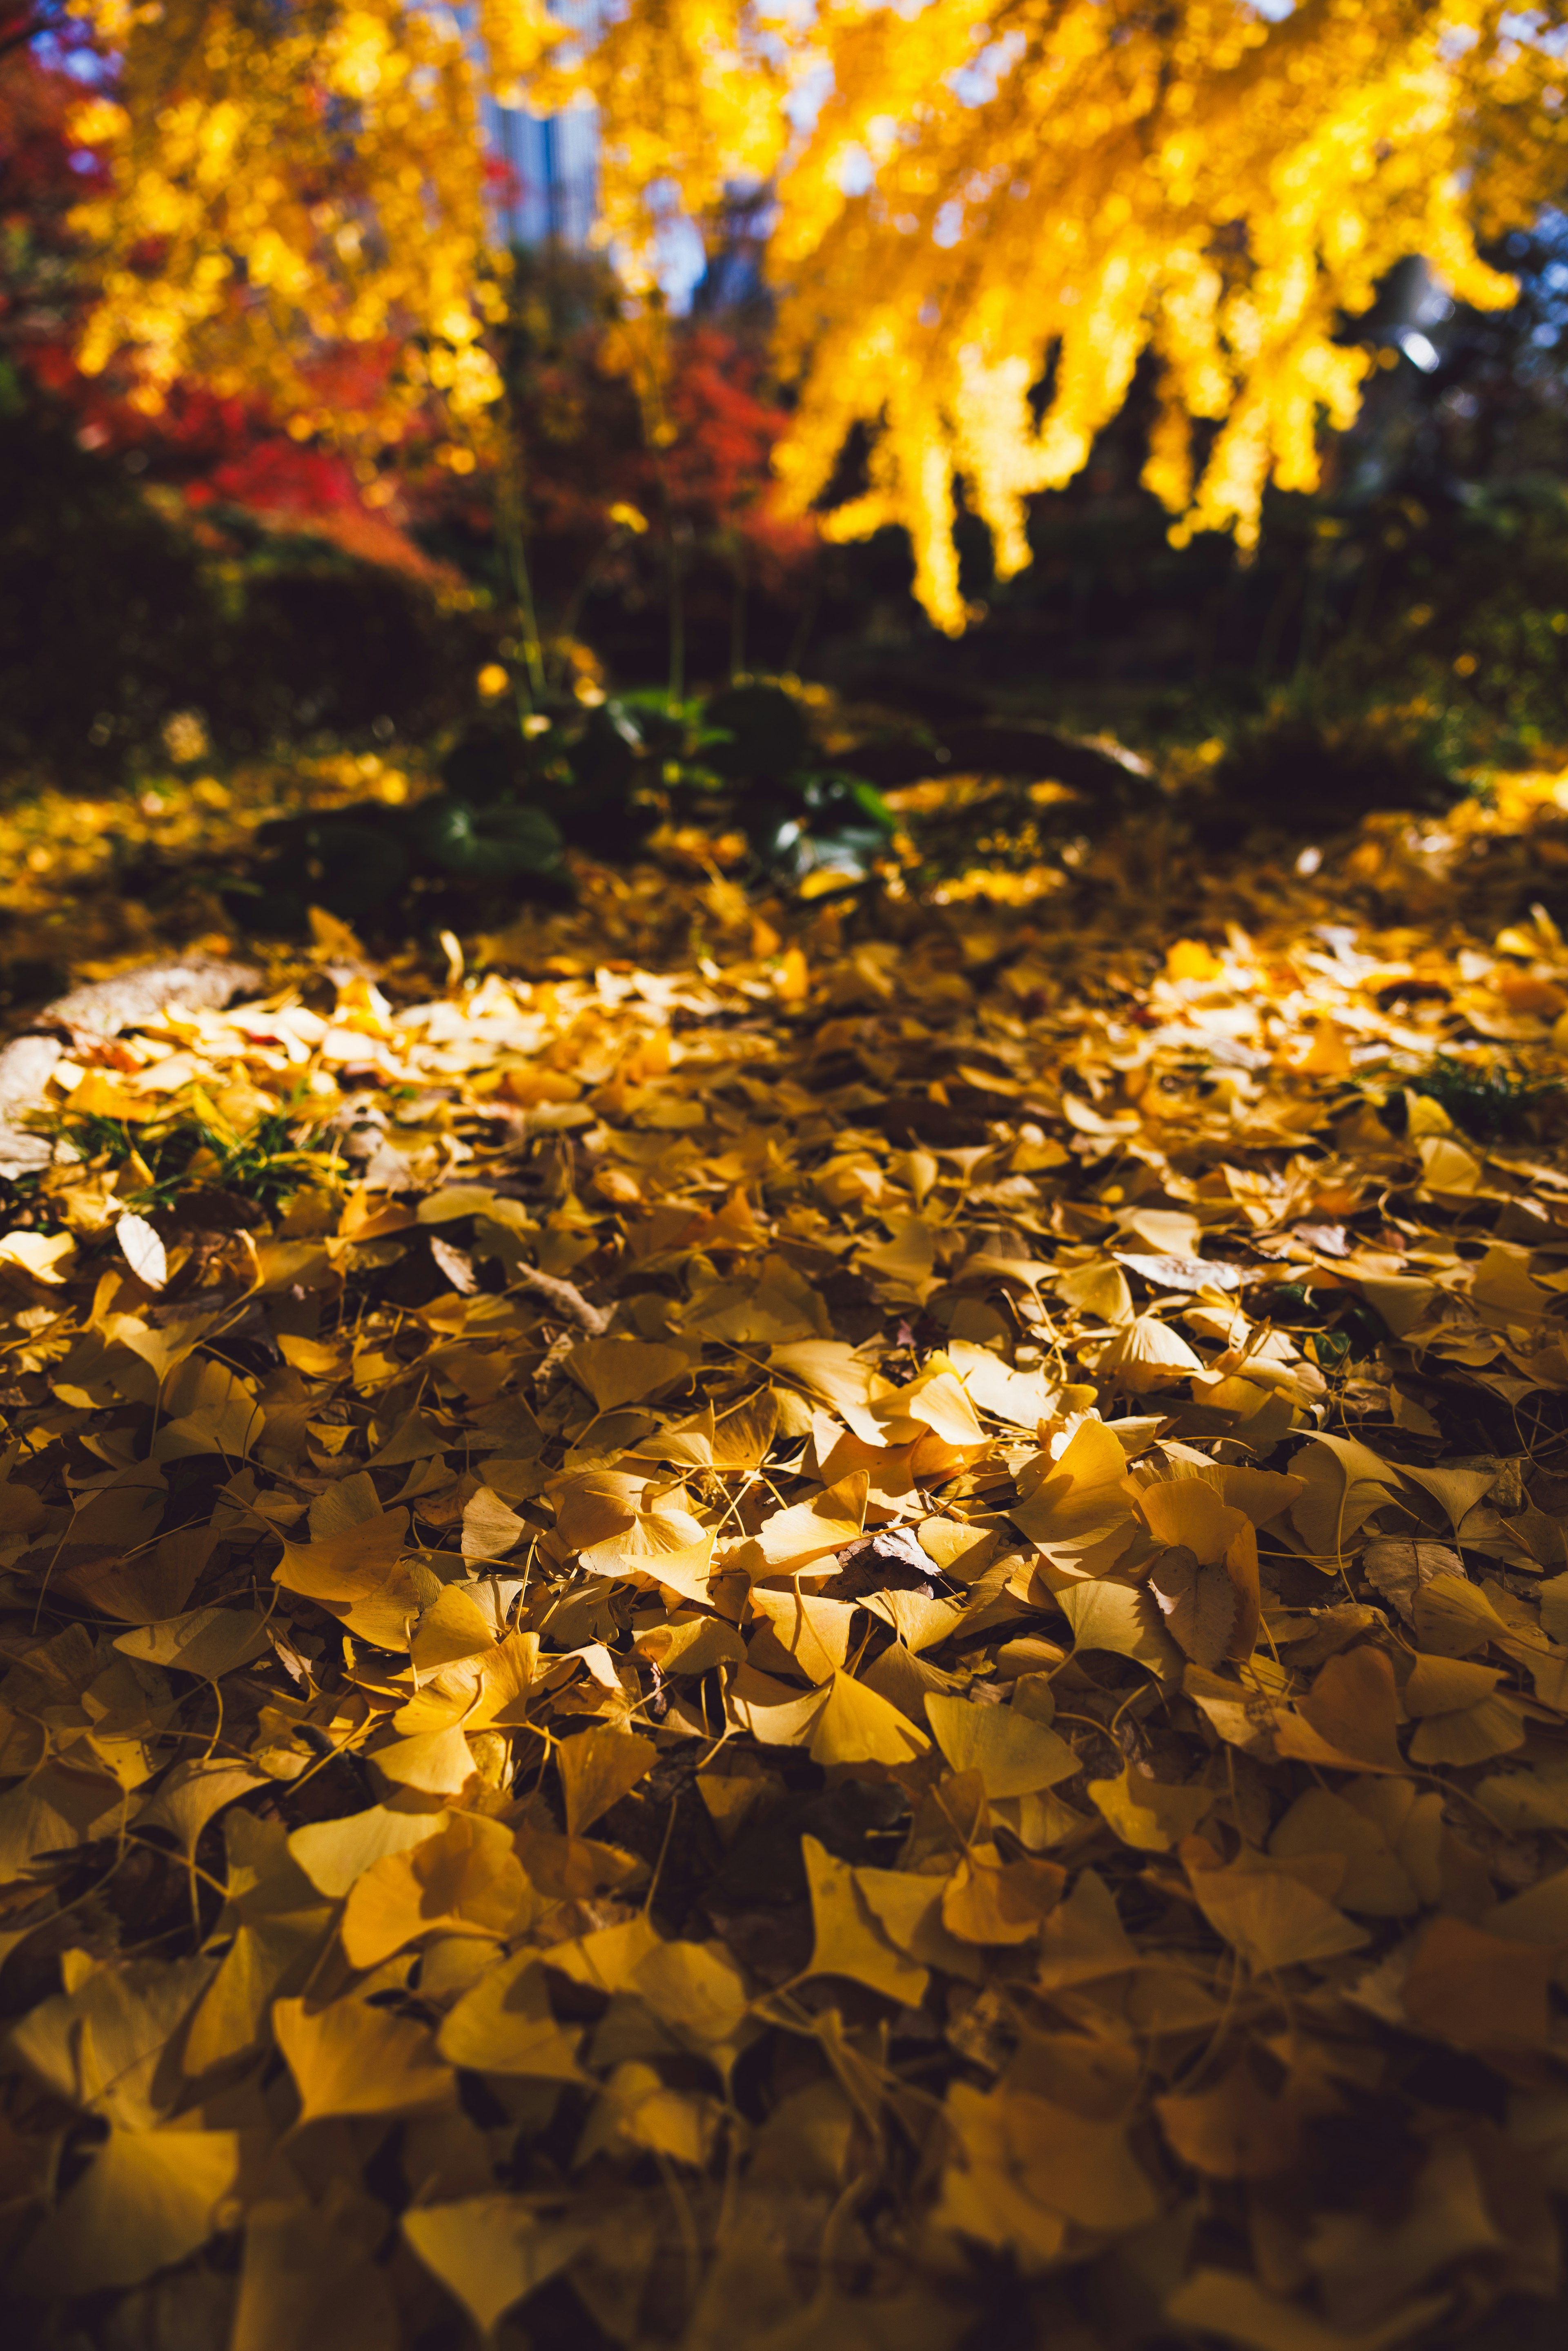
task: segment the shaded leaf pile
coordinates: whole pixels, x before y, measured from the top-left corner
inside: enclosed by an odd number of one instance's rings
[[[1494,932],[1343,920],[1276,874],[1252,924],[1160,939],[1157,909],[1106,866],[1071,932],[977,904],[807,914],[789,937],[718,881],[688,900],[717,950],[659,965],[623,950],[667,917],[668,876],[604,882],[587,916],[490,940],[480,983],[366,964],[342,925],[317,917],[317,955],[229,1010],[169,1006],[114,1038],[73,1034],[39,1113],[56,1156],[16,1186],[0,1257],[7,1434],[0,1487],[0,1945],[9,2293],[63,2339],[275,2350],[507,2344],[957,2346],[1003,2325],[1091,2346],[1199,2337],[1279,2351],[1444,2338],[1558,2291],[1557,2192],[1568,2187],[1568,1155],[1554,1081],[1568,1029],[1568,947],[1544,911]],[[1490,1085],[1507,1118],[1463,1115]]]

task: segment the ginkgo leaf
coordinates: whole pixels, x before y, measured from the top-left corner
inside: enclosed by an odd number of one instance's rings
[[[1163,2314],[1174,2327],[1200,2335],[1214,2335],[1248,2351],[1391,2351],[1394,2346],[1417,2339],[1450,2306],[1446,2294],[1410,2299],[1380,2325],[1351,2331],[1331,2325],[1296,2304],[1275,2296],[1241,2271],[1199,2267],[1166,2296]]]
[[[1218,1933],[1233,1945],[1251,1968],[1262,1973],[1327,1959],[1364,1947],[1367,1931],[1354,1924],[1332,1902],[1281,1869],[1270,1869],[1244,1855],[1227,1867],[1213,1866],[1211,1849],[1193,1838],[1186,1850],[1201,1847],[1207,1860],[1189,1865],[1189,1879],[1196,1900]]]
[[[364,1641],[392,1651],[408,1649],[411,1625],[421,1610],[418,1586],[399,1556],[407,1530],[407,1511],[396,1510],[368,1519],[327,1540],[302,1546],[284,1541],[282,1560],[273,1574],[277,1584],[315,1602]]]
[[[691,1359],[682,1349],[621,1337],[606,1337],[580,1343],[567,1358],[567,1367],[581,1384],[601,1413],[640,1401],[689,1374]]]
[[[778,1574],[805,1568],[844,1548],[859,1535],[864,1524],[869,1481],[865,1471],[855,1471],[802,1503],[793,1505],[766,1520],[755,1540],[760,1574]]]
[[[1122,2231],[1135,2227],[1159,2209],[1153,2187],[1128,2147],[1125,2131],[1118,2124],[1090,2120],[1048,2100],[1001,2086],[986,2093],[959,2083],[947,2097],[948,2119],[969,2191],[956,2198],[954,2168],[944,2177],[944,2210],[963,2231],[994,2245],[1018,2241],[1038,2251],[1061,2241],[1066,2221],[1091,2228]]]
[[[157,1826],[170,1833],[186,1854],[193,1854],[203,1832],[222,1809],[266,1783],[261,1774],[246,1767],[214,1759],[181,1761],[162,1780],[154,1797],[138,1813],[139,1826]]]
[[[1491,1694],[1502,1677],[1501,1670],[1452,1658],[1425,1656],[1417,1657],[1400,1694],[1406,1713],[1417,1717],[1439,1715],[1474,1706]]]
[[[207,1605],[118,1636],[113,1646],[126,1655],[151,1663],[199,1676],[212,1682],[260,1655],[267,1646],[267,1614],[261,1611]]]
[[[428,2027],[348,1996],[316,2008],[302,1999],[277,2000],[272,2009],[273,2032],[299,2092],[301,2124],[333,2116],[408,2114],[450,2105],[455,2095],[451,2066],[440,2062]]]
[[[1166,1627],[1186,1656],[1202,1667],[1214,1669],[1227,1654],[1235,1632],[1238,1613],[1236,1596],[1229,1577],[1221,1564],[1202,1564],[1191,1548],[1182,1546],[1164,1552],[1150,1569],[1147,1582]],[[1240,1521],[1240,1513],[1228,1514]]]
[[[1157,1606],[1140,1589],[1100,1581],[1083,1581],[1060,1591],[1056,1601],[1071,1624],[1076,1647],[1122,1654],[1145,1666],[1163,1679],[1173,1678],[1181,1669],[1181,1652],[1164,1627]]]
[[[1187,1550],[1199,1565],[1218,1562],[1244,1522],[1245,1512],[1226,1503],[1213,1487],[1200,1478],[1186,1478],[1137,1485],[1129,1481],[1127,1489],[1157,1541],[1168,1548]]]
[[[187,2258],[221,2226],[220,2212],[235,2188],[240,2160],[240,2139],[236,2131],[167,2127],[157,2130],[113,2129],[59,2205],[35,2228],[11,2282],[22,2294],[67,2297],[131,2285]]]
[[[979,1707],[964,1698],[931,1694],[925,1698],[925,1714],[943,1755],[954,1771],[979,1771],[988,1798],[1009,1798],[1053,1786],[1082,1770],[1081,1761],[1061,1735],[1010,1706]]]
[[[399,2309],[386,2272],[375,2260],[385,2228],[385,2207],[336,2178],[319,2199],[256,2202],[246,2213],[243,2259],[230,2351],[296,2351],[297,2346],[316,2341],[331,2344],[334,2351],[379,2351],[396,2333]]]
[[[679,1589],[706,1579],[716,1536],[685,1507],[685,1489],[650,1492],[645,1483],[627,1481],[627,1504],[612,1528],[607,1525],[590,1541],[585,1541],[578,1496],[564,1497],[559,1519],[563,1533],[580,1545],[580,1564],[591,1573],[613,1578],[646,1574],[673,1582]],[[606,1517],[614,1502],[609,1478],[597,1479]]]
[[[555,1753],[563,1793],[568,1835],[580,1836],[647,1774],[657,1758],[652,1741],[612,1729],[591,1729],[561,1741]]]
[[[341,1922],[342,1947],[351,1967],[372,1970],[412,1939],[436,1931],[505,1937],[528,1925],[538,1908],[507,1829],[500,1823],[475,1814],[458,1814],[436,1834],[402,1853],[385,1855],[360,1875],[350,1889]]]
[[[545,1974],[538,1953],[526,1949],[492,1965],[457,2002],[440,2027],[437,2046],[449,2064],[470,2070],[541,2080],[575,2081],[584,2078],[576,2055],[580,2035],[560,2026],[552,2013]]]
[[[1009,1513],[1025,1538],[1061,1563],[1077,1565],[1086,1573],[1103,1573],[1131,1541],[1137,1524],[1124,1489],[1127,1458],[1119,1440],[1101,1421],[1084,1420],[1057,1460],[1040,1459],[1037,1476],[1028,1481],[1029,1467],[1019,1476],[1019,1492],[1026,1498]]]
[[[768,1363],[839,1413],[855,1433],[873,1444],[882,1440],[882,1428],[869,1409],[875,1399],[891,1392],[891,1385],[847,1343],[837,1340],[813,1340],[771,1347]]]
[[[1405,1917],[1420,1908],[1420,1897],[1410,1876],[1375,1817],[1325,1788],[1305,1789],[1274,1828],[1269,1839],[1269,1851],[1284,1858],[1327,1852],[1338,1855],[1345,1865],[1335,1899],[1348,1910],[1377,1917]]]
[[[454,2295],[486,2338],[505,2312],[560,2270],[591,2241],[592,2230],[581,2223],[547,2220],[504,2193],[413,2208],[402,2216],[402,2231],[421,2262]]]
[[[747,1655],[746,1644],[733,1626],[715,1616],[705,1616],[676,1625],[657,1626],[637,1636],[635,1646],[639,1656],[655,1665],[661,1674],[678,1677],[700,1676],[720,1664],[743,1664]]]
[[[184,2090],[176,2052],[182,2030],[214,1979],[212,1960],[188,1958],[169,1965],[136,1959],[95,1964],[83,1953],[68,1955],[64,1990],[36,2004],[12,2029],[9,2045],[33,2075],[60,2099],[95,2114],[131,2134],[151,2132],[173,2112]]]
[[[902,2005],[919,2006],[930,1980],[926,1970],[915,1964],[890,1940],[876,1915],[855,1888],[853,1870],[832,1855],[815,1839],[807,1834],[800,1842],[810,1893],[815,1938],[808,1974],[845,1976]]]
[[[1462,1469],[1451,1468],[1424,1468],[1410,1465],[1401,1465],[1404,1477],[1424,1489],[1439,1505],[1456,1533],[1473,1506],[1490,1491],[1496,1474],[1489,1469]]]
[[[480,1486],[464,1507],[462,1545],[464,1558],[484,1560],[503,1558],[515,1548],[527,1531],[525,1521],[488,1486]]]
[[[895,1391],[879,1409],[879,1416],[892,1423],[905,1417],[923,1425],[944,1442],[961,1450],[984,1443],[984,1433],[967,1389],[945,1356],[933,1357],[923,1373],[911,1384]]]
[[[875,1762],[895,1767],[904,1765],[927,1750],[930,1741],[904,1715],[874,1691],[840,1670],[829,1682],[827,1699],[813,1719],[809,1750],[814,1762],[825,1765]]]
[[[1033,1431],[1055,1410],[1060,1386],[1042,1373],[1014,1370],[990,1350],[959,1340],[950,1340],[945,1352],[971,1399],[981,1410],[1020,1429]]]
[[[1505,1697],[1495,1695],[1466,1708],[1435,1714],[1418,1722],[1408,1744],[1411,1761],[1423,1766],[1444,1764],[1462,1767],[1482,1762],[1523,1746],[1528,1730],[1522,1710]]]
[[[353,1815],[308,1823],[289,1834],[288,1853],[313,1887],[330,1899],[340,1899],[348,1894],[358,1876],[386,1855],[403,1852],[444,1830],[450,1816],[444,1812],[399,1811],[375,1805]]]
[[[1086,1792],[1121,1840],[1138,1850],[1166,1852],[1176,1849],[1214,1806],[1215,1792],[1204,1787],[1163,1784],[1129,1763],[1116,1779],[1089,1782]]]
[[[1067,1876],[1061,1865],[1030,1856],[1004,1863],[994,1847],[978,1846],[965,1854],[941,1896],[941,1920],[947,1933],[962,1941],[983,1945],[1020,1943],[1036,1938],[1045,1918],[1056,1906]]]
[[[638,1962],[630,1980],[636,1991],[664,2024],[693,2047],[703,2051],[734,2040],[750,2009],[750,2000],[743,1975],[725,1945],[685,1940],[660,1941]]]
[[[814,1683],[825,1682],[844,1664],[854,1608],[848,1604],[794,1592],[781,1593],[754,1588],[751,1593],[751,1608],[769,1627],[770,1642],[752,1641],[757,1664],[764,1670],[781,1670],[791,1662]],[[785,1653],[777,1661],[768,1651]]]
[[[616,2147],[641,2149],[697,2169],[711,2160],[721,2116],[717,2103],[699,2091],[670,2087],[652,2065],[633,2060],[617,2065],[607,2080],[577,2149],[577,2162],[585,2164],[595,2154]]]
[[[1231,2179],[1271,2178],[1291,2168],[1298,2154],[1300,2133],[1298,2117],[1287,2102],[1266,2095],[1250,2064],[1238,2063],[1219,2082],[1198,2093],[1157,2097],[1154,2105],[1169,2146],[1181,2160],[1208,2177]]]
[[[1415,2030],[1464,2049],[1543,2045],[1550,2031],[1549,1992],[1552,1967],[1550,1949],[1542,1946],[1494,1935],[1459,1917],[1441,1914],[1427,1924],[1403,1978],[1398,1997]]]
[[[428,1795],[460,1795],[476,1777],[477,1768],[473,1752],[462,1730],[455,1726],[395,1740],[376,1748],[373,1758],[378,1773],[395,1789],[405,1788]]]
[[[492,1619],[461,1583],[446,1583],[421,1617],[411,1645],[412,1662],[420,1676],[434,1675],[444,1667],[464,1659],[486,1656],[497,1646]]]
[[[331,1907],[322,1904],[255,1918],[243,1917],[212,1982],[192,2019],[182,2053],[183,2071],[194,2077],[264,2045],[267,2020],[273,1999],[301,1991],[322,1955],[336,1917]]]
[[[1413,1612],[1417,1641],[1423,1652],[1447,1657],[1465,1657],[1484,1646],[1498,1634],[1507,1634],[1507,1625],[1485,1593],[1457,1573],[1438,1573],[1421,1583],[1416,1593]]]
[[[1133,1317],[1108,1343],[1096,1367],[1134,1395],[1142,1395],[1176,1384],[1189,1374],[1204,1370],[1203,1360],[1170,1324],[1151,1314]]]
[[[896,1294],[921,1303],[936,1285],[932,1280],[936,1242],[936,1230],[917,1215],[886,1218],[889,1240],[862,1247],[857,1253],[857,1262],[886,1284],[890,1284]]]
[[[1281,1717],[1274,1730],[1279,1752],[1343,1769],[1400,1772],[1407,1768],[1396,1742],[1398,1700],[1391,1666],[1382,1651],[1364,1645],[1330,1658],[1316,1676],[1311,1692],[1298,1702],[1296,1715]]]

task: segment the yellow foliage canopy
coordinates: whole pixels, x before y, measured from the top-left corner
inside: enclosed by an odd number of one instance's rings
[[[953,535],[956,480],[991,531],[1003,578],[1027,563],[1026,500],[1075,475],[1147,356],[1158,369],[1159,407],[1144,479],[1176,518],[1176,537],[1223,528],[1251,543],[1267,481],[1307,491],[1319,480],[1318,429],[1353,422],[1369,355],[1340,336],[1397,260],[1422,254],[1452,294],[1483,307],[1508,303],[1512,283],[1479,259],[1475,238],[1528,221],[1561,173],[1564,66],[1496,0],[1308,0],[1277,23],[1243,0],[1189,0],[1155,14],[1129,0],[1012,0],[980,17],[969,0],[936,0],[917,11],[843,0],[779,14],[744,0],[639,0],[566,40],[537,0],[483,0],[470,41],[451,16],[384,0],[323,0],[264,21],[224,0],[131,11],[122,0],[72,0],[125,59],[124,106],[87,99],[75,130],[113,162],[113,193],[78,207],[78,223],[103,253],[102,292],[81,353],[89,371],[129,350],[147,408],[191,369],[229,390],[259,385],[304,434],[329,427],[394,440],[413,407],[438,395],[457,434],[473,435],[501,390],[485,332],[505,308],[499,257],[486,248],[478,91],[547,107],[592,100],[603,127],[601,228],[636,305],[626,357],[656,424],[660,348],[653,253],[674,200],[700,223],[736,181],[778,179],[770,265],[780,298],[779,360],[801,393],[779,459],[782,504],[799,514],[823,497],[852,427],[874,427],[868,486],[825,520],[839,539],[901,523],[915,541],[918,595],[944,629],[965,625]],[[344,350],[402,351],[390,390],[322,357]],[[1193,421],[1218,427],[1195,455]]]

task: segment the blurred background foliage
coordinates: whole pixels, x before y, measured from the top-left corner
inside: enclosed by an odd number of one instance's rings
[[[944,637],[921,614],[903,534],[835,547],[769,514],[768,455],[786,416],[768,378],[756,220],[738,208],[685,319],[670,321],[667,390],[656,421],[640,401],[609,268],[565,249],[519,250],[504,349],[511,466],[494,475],[417,434],[381,473],[277,429],[253,403],[186,389],[152,421],[71,360],[80,289],[63,216],[93,165],[66,143],[61,72],[20,47],[0,58],[0,784],[21,855],[47,795],[122,799],[121,889],[155,904],[183,855],[237,925],[298,930],[310,903],[371,928],[494,917],[510,903],[568,893],[570,852],[612,858],[695,826],[731,865],[811,889],[862,875],[911,833],[932,868],[953,869],[984,832],[1005,866],[1109,826],[1168,787],[1197,843],[1229,848],[1261,829],[1309,841],[1381,809],[1436,809],[1568,743],[1568,430],[1562,356],[1568,326],[1568,219],[1553,214],[1489,256],[1518,275],[1521,298],[1507,312],[1455,310],[1415,263],[1399,268],[1358,330],[1382,362],[1357,426],[1334,444],[1319,496],[1269,496],[1261,546],[1249,562],[1217,536],[1173,550],[1161,508],[1138,485],[1153,399],[1143,383],[1076,483],[1034,503],[1030,569],[998,585],[982,528],[960,529],[969,632]],[[135,821],[149,796],[169,810],[196,791],[197,820],[178,854]],[[972,789],[920,794],[932,778],[1008,778],[977,817]],[[247,810],[241,848],[217,854],[209,837]],[[363,758],[381,780],[354,790]],[[734,683],[783,676],[784,692]]]

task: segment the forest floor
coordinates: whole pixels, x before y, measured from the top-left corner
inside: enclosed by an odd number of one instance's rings
[[[1058,882],[752,904],[722,873],[583,869],[578,910],[377,959],[339,923],[254,958],[199,905],[137,914],[85,835],[75,865],[28,864],[12,935],[88,993],[13,1020],[35,1080],[0,1138],[12,1170],[0,1267],[1,2188],[20,2337],[69,2351],[461,2351],[465,2345],[919,2351],[1218,2341],[1268,2351],[1556,2338],[1568,2122],[1568,951],[1548,908],[1568,857],[1568,781],[1535,777],[1443,820],[1376,819],[1301,867],[1265,850],[1209,869],[1150,831],[1109,840]],[[183,977],[127,993],[118,975],[195,944]]]

